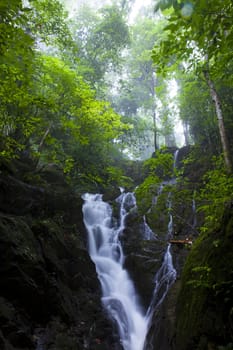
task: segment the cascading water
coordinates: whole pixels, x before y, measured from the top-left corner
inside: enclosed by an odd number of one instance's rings
[[[179,152],[179,149],[177,149],[174,154],[173,169],[174,171],[176,169],[177,165],[178,156]]]
[[[171,239],[173,235],[173,217],[171,211],[172,207],[172,203],[171,192],[168,193],[167,201],[167,205],[169,216],[169,220],[167,230],[167,239]],[[174,154],[173,167],[173,176],[170,180],[163,183],[164,184],[170,184],[174,185],[176,183],[175,170],[177,165],[177,161],[179,152],[179,149],[177,149]]]
[[[155,287],[152,299],[149,308],[145,314],[139,303],[138,297],[133,284],[127,272],[123,267],[124,257],[119,237],[124,229],[125,223],[125,219],[129,212],[136,209],[136,200],[133,193],[123,193],[116,199],[120,206],[120,219],[118,225],[114,224],[112,217],[112,209],[108,203],[103,202],[101,194],[87,194],[83,195],[84,202],[83,209],[84,222],[88,233],[88,243],[89,253],[96,266],[96,270],[102,287],[102,302],[105,309],[111,318],[116,322],[122,345],[124,350],[149,350],[150,345],[146,343],[146,339],[147,333],[152,321],[152,317],[159,308],[176,276],[176,272],[173,266],[171,253],[169,244],[165,253],[161,267],[157,272],[154,279]],[[155,236],[147,224],[148,236],[143,239],[155,239]]]
[[[177,274],[175,269],[173,265],[171,251],[170,253],[171,244],[169,243],[166,250],[161,267],[160,268],[155,275],[154,280],[155,286],[152,299],[146,314],[147,321],[148,325],[148,330],[153,327],[153,336],[146,339],[143,350],[150,350],[154,349],[153,343],[153,339],[156,335],[159,327],[160,320],[158,316],[160,307],[164,300],[172,284],[175,282]],[[169,219],[167,227],[167,232],[166,239],[168,240],[172,238],[173,234],[173,218],[171,210],[172,208],[172,203],[171,192],[169,192],[167,199],[167,204]],[[173,184],[176,182],[176,178],[174,177],[169,181],[163,182],[160,186],[158,196],[162,193],[163,185]],[[175,171],[178,155],[178,149],[174,155],[173,171]],[[157,203],[157,197],[156,199],[156,205]]]
[[[154,348],[147,339],[147,333],[151,326],[154,320],[153,316],[158,312],[160,306],[165,298],[170,287],[176,278],[176,271],[173,266],[170,248],[170,244],[168,244],[161,267],[157,272],[154,279],[155,287],[151,302],[145,314],[139,303],[138,297],[133,284],[127,272],[123,267],[125,259],[119,237],[122,233],[125,227],[125,219],[128,213],[137,209],[135,197],[133,193],[124,193],[123,189],[121,194],[116,200],[120,205],[119,224],[114,224],[112,216],[112,210],[109,204],[104,202],[100,194],[88,194],[83,195],[84,202],[83,209],[84,222],[88,233],[88,243],[89,253],[96,266],[96,270],[102,287],[102,302],[105,309],[109,315],[116,323],[121,341],[124,350],[148,350]],[[169,209],[169,221],[167,229],[167,239],[172,238],[173,226],[173,220],[171,212],[172,200],[169,192],[167,205]],[[153,240],[157,238],[148,225],[144,216],[143,227],[143,239],[148,240]],[[165,184],[174,184],[176,180],[174,176],[169,182],[162,183],[153,204],[156,205],[158,197],[161,193]],[[174,157],[174,168],[175,170],[178,155],[178,151],[176,151]]]
[[[153,323],[154,334],[158,328],[159,319],[158,316],[159,309],[165,298],[171,286],[176,279],[177,274],[172,262],[172,256],[170,250],[170,244],[169,244],[165,253],[164,258],[162,264],[160,268],[157,272],[154,279],[155,286],[153,296],[149,307],[146,314],[148,329],[149,330]],[[147,350],[154,349],[153,345],[149,340],[145,341],[143,350]]]
[[[173,217],[171,213],[172,206],[171,193],[170,191],[168,194],[167,202],[167,206],[168,210],[169,220],[167,230],[167,239],[171,239],[173,235]]]
[[[196,211],[196,203],[194,198],[193,197],[192,204],[192,210],[193,218],[192,227],[194,230],[197,224]]]
[[[104,307],[112,319],[116,322],[118,329],[122,345],[125,350],[143,350],[144,342],[147,331],[147,323],[148,321],[139,304],[138,298],[133,284],[129,277],[127,272],[123,267],[124,257],[121,245],[119,241],[119,236],[124,228],[124,221],[129,209],[132,209],[136,204],[135,198],[131,193],[123,194],[117,199],[121,203],[120,210],[120,222],[119,226],[114,226],[112,220],[112,211],[110,205],[104,202],[101,195],[84,194],[83,198],[85,202],[83,206],[83,210],[84,222],[88,232],[88,237],[89,253],[96,266],[97,273],[102,287],[102,302]]]
[[[163,262],[160,268],[156,274],[154,279],[155,285],[152,301],[148,309],[147,313],[147,317],[151,318],[151,312],[153,308],[154,312],[162,303],[169,289],[171,284],[175,281],[176,277],[176,271],[174,268],[172,261],[172,256],[170,252],[170,245],[171,247],[170,243],[167,248],[166,252],[164,256]]]
[[[143,217],[143,226],[142,230],[143,236],[142,238],[145,240],[156,240],[157,238],[157,237],[153,231],[151,229],[148,224],[147,225],[145,214]]]

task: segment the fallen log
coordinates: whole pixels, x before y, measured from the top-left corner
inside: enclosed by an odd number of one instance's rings
[[[169,240],[169,243],[173,244],[182,245],[186,244],[191,245],[193,244],[191,243],[193,243],[191,239],[187,238],[185,239],[178,239],[180,240],[173,239]]]

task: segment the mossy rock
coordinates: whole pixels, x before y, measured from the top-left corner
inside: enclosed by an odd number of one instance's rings
[[[233,292],[233,212],[232,208],[228,208],[223,219],[221,230],[200,236],[195,243],[186,261],[182,277],[182,284],[181,291],[178,298],[177,313],[176,342],[176,349],[183,350],[207,350],[211,345],[213,349],[218,349],[218,346],[226,345],[232,341],[233,323],[233,302],[232,298]]]

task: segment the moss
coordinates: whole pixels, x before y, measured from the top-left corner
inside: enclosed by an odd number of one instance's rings
[[[207,234],[200,236],[195,243],[191,252],[186,261],[182,277],[182,284],[181,291],[178,298],[177,313],[177,349],[181,350],[192,349],[205,350],[210,342],[218,346],[225,344],[231,341],[232,327],[232,318],[233,302],[230,296],[233,292],[233,273],[232,269],[233,263],[233,256],[232,225],[233,221],[232,216],[228,215],[228,219],[225,220],[220,231]]]

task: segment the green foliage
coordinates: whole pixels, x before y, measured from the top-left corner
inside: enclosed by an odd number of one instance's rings
[[[164,152],[163,150],[157,150],[154,157],[149,159],[144,162],[144,168],[148,170],[150,174],[154,173],[158,175],[161,179],[161,180],[167,177],[171,177],[172,176],[174,171],[173,166],[174,161],[171,153]]]
[[[0,62],[0,98],[1,102],[0,113],[0,130],[1,134],[0,151],[1,157],[8,159],[16,156],[16,152],[22,150],[24,146],[25,139],[30,132],[31,128],[31,121],[25,111],[31,103],[30,93],[31,83],[31,76],[33,67],[33,63],[34,54],[32,48],[34,43],[31,36],[23,30],[22,26],[26,25],[25,11],[22,7],[21,1],[15,1],[11,2],[1,2],[0,33],[0,51],[1,55]]]
[[[13,158],[21,157],[22,153],[33,158],[37,170],[42,169],[48,163],[56,164],[64,173],[69,181],[73,180],[84,179],[93,183],[102,184],[107,172],[107,168],[112,166],[114,162],[112,156],[117,145],[116,139],[129,127],[122,122],[120,115],[114,112],[109,103],[96,99],[95,93],[85,81],[81,74],[83,69],[74,69],[75,60],[70,57],[70,52],[67,46],[74,49],[67,23],[67,15],[59,2],[55,0],[50,2],[33,0],[28,9],[23,7],[20,1],[1,2],[0,45],[1,56],[0,61],[0,97],[1,101],[0,114],[0,130],[1,134],[0,151],[1,159],[9,161]],[[108,13],[113,22],[121,18],[119,12],[106,9],[105,20],[100,23],[105,24],[110,32]],[[46,45],[46,51],[53,52],[54,56],[39,52],[39,48],[35,49],[36,41],[43,41]],[[119,37],[114,49],[118,50]],[[115,182],[118,177],[115,173]],[[120,51],[115,51],[116,55]],[[115,31],[112,35],[116,35]]]
[[[106,170],[107,171],[108,183],[112,186],[127,188],[127,187],[131,187],[133,183],[133,180],[130,178],[126,176],[124,176],[123,169],[116,167],[112,166],[108,166]]]
[[[195,348],[205,350],[208,342],[214,340],[217,349],[222,344],[230,343],[232,338],[232,293],[233,289],[232,268],[233,255],[232,244],[232,230],[233,226],[232,213],[232,208],[229,206],[225,208],[226,216],[220,220],[220,226],[209,232],[203,233],[196,239],[190,252],[186,260],[182,276],[182,283],[177,305],[177,346],[182,350],[186,349],[192,345]],[[204,335],[206,342],[203,342]],[[219,335],[215,338],[216,333]]]
[[[146,152],[146,157],[150,156],[147,151],[149,149],[150,154],[151,146],[151,129],[153,128],[152,124],[148,118],[135,115],[131,117],[123,117],[123,121],[130,126],[120,137],[122,147],[128,149],[130,154],[135,159],[139,159],[145,155]],[[127,109],[130,106],[128,105]]]
[[[144,213],[149,209],[150,209],[153,203],[153,198],[157,197],[159,190],[161,184],[164,179],[170,178],[173,174],[173,156],[169,153],[167,153],[163,150],[157,150],[155,156],[145,161],[143,164],[145,171],[148,174],[143,183],[138,186],[135,191],[138,205],[139,209]],[[166,193],[170,190],[170,186],[163,186],[167,188],[162,192]]]
[[[180,117],[184,124],[189,125],[189,142],[192,143],[204,145],[204,147],[209,147],[213,153],[218,153],[220,146],[220,141],[219,137],[217,120],[214,113],[214,109],[212,101],[210,97],[208,87],[199,77],[195,77],[194,74],[183,74],[179,73],[179,79],[180,91],[178,99],[180,113]]]
[[[37,106],[37,115],[40,116],[40,122],[36,130],[32,136],[33,144],[41,145],[41,140],[46,130],[50,130],[43,142],[43,148],[37,148],[39,152],[43,152],[43,161],[57,162],[64,168],[66,173],[76,174],[78,172],[73,168],[78,167],[80,174],[92,171],[92,177],[97,177],[103,170],[110,161],[108,154],[111,144],[123,131],[128,126],[121,122],[120,116],[114,112],[109,103],[102,101],[96,101],[94,93],[78,74],[62,61],[57,58],[42,56],[38,58],[39,70],[39,82],[36,93],[40,95],[35,100],[40,102]],[[67,159],[70,160],[67,164]]]
[[[198,85],[205,94],[201,95],[197,85],[192,83],[192,95],[188,91],[188,86],[180,93],[184,94],[181,101],[181,113],[187,133],[189,129],[194,137],[193,141],[202,142],[208,142],[212,149],[213,153],[219,153],[219,139],[221,139],[221,146],[224,151],[225,161],[230,173],[232,166],[230,157],[231,151],[228,145],[228,139],[226,131],[225,105],[220,102],[225,97],[219,94],[219,86],[227,86],[228,90],[232,85],[232,53],[230,48],[233,42],[233,27],[230,18],[233,14],[232,0],[224,0],[204,1],[200,0],[187,2],[177,1],[170,1],[160,0],[158,2],[157,9],[169,8],[169,13],[166,14],[167,24],[164,29],[164,38],[155,43],[152,53],[152,57],[159,73],[167,75],[171,72],[182,70],[187,74],[194,73],[199,77]],[[209,93],[212,97],[203,98],[206,93],[203,88],[203,83],[200,79],[204,80],[208,87]],[[217,122],[215,114],[217,115],[218,123],[218,134],[216,128]],[[214,111],[211,107],[211,99],[214,104]],[[200,95],[200,103],[196,98]],[[192,97],[187,99],[187,94]],[[196,113],[197,118],[193,117]],[[188,137],[185,138],[187,143]]]
[[[203,226],[201,227],[201,231],[204,232],[212,230],[219,226],[221,222],[226,206],[226,204],[232,201],[233,187],[233,178],[229,176],[224,166],[222,157],[218,158],[214,158],[213,162],[214,164],[214,169],[207,172],[204,176],[204,186],[201,190],[199,196],[199,200],[201,204],[198,210],[204,213],[205,217],[205,221]]]
[[[150,175],[148,176],[147,176],[143,183],[139,185],[136,189],[135,193],[137,200],[138,209],[144,214],[149,210],[152,204],[152,197],[157,196],[159,188],[160,180],[156,175]]]
[[[205,288],[211,288],[212,286],[210,278],[211,278],[211,268],[207,266],[195,266],[197,267],[193,267],[191,271],[192,275],[192,279],[187,282],[187,284],[192,285],[193,288],[200,288],[198,287]]]
[[[65,161],[65,165],[63,170],[65,174],[70,173],[74,166],[74,159],[71,157],[67,157]]]
[[[151,139],[153,128],[152,117],[154,113],[155,106],[155,102],[153,97],[154,93],[155,81],[153,76],[154,72],[153,63],[150,56],[150,52],[156,39],[157,35],[158,29],[153,20],[148,18],[141,18],[138,22],[131,27],[131,42],[129,50],[126,52],[124,76],[120,79],[118,93],[114,98],[113,102],[119,112],[125,116],[128,117],[134,127],[125,137],[123,142],[127,142],[132,153],[137,153],[142,154],[143,152],[142,148],[145,148],[145,145],[151,145],[152,143]]]
[[[159,68],[163,70],[171,62],[171,58],[175,55],[176,59],[188,61],[191,66],[196,68],[199,65],[203,65],[205,55],[212,65],[211,67],[213,74],[223,74],[224,70],[229,66],[231,52],[230,48],[232,44],[232,24],[229,20],[233,12],[233,8],[231,0],[226,0],[204,1],[200,0],[184,3],[180,1],[160,0],[158,4],[157,8],[169,8],[173,7],[173,11],[167,16],[168,24],[165,29],[167,34],[167,38],[154,47],[153,57]],[[224,51],[224,55],[220,54]]]
[[[116,71],[120,69],[122,61],[122,51],[129,43],[129,30],[121,10],[116,5],[106,6],[97,11],[97,13],[86,5],[84,5],[79,10],[78,14],[72,21],[72,31],[79,47],[79,51],[78,56],[81,62],[84,78],[100,93],[105,90],[103,87],[105,84],[104,78],[107,72],[112,71]]]
[[[27,15],[27,23],[28,31],[41,42],[43,42],[46,46],[46,50],[55,53],[61,57],[65,58],[69,57],[72,62],[75,62],[75,55],[77,55],[77,51],[78,49],[76,44],[72,37],[69,27],[69,22],[68,13],[64,9],[64,8],[59,0],[30,0],[30,10]],[[73,57],[71,59],[71,54]]]

